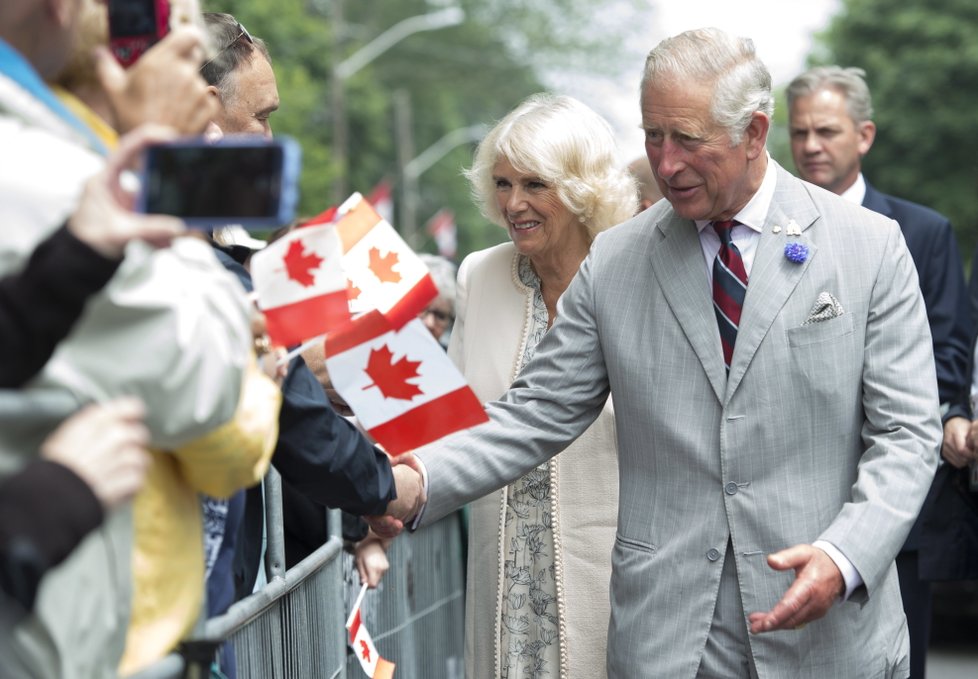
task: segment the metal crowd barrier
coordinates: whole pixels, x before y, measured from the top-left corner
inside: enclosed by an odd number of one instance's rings
[[[280,481],[273,469],[265,479],[268,585],[234,605],[223,615],[203,622],[181,650],[132,678],[139,679],[208,678],[210,661],[219,644],[227,640],[234,646],[238,679],[358,679],[365,676],[355,656],[348,650],[345,621],[360,587],[353,557],[342,550],[339,512],[329,512],[330,540],[290,570],[285,570]],[[464,570],[459,512],[426,528],[394,540],[388,554],[391,566],[378,590],[368,592],[361,606],[362,618],[381,656],[396,664],[395,679],[463,679]]]
[[[360,586],[352,556],[342,551],[339,511],[329,512],[329,540],[300,563],[286,571],[280,477],[271,469],[264,482],[266,506],[266,570],[269,582],[257,592],[236,603],[222,616],[201,621],[180,649],[129,679],[192,679],[209,677],[211,661],[218,646],[227,641],[234,646],[238,679],[358,679],[365,675],[347,645],[345,621]],[[390,568],[378,590],[368,591],[362,605],[362,619],[382,656],[396,664],[395,679],[463,679],[464,570],[460,513],[455,513],[426,528],[394,539],[388,554]],[[69,415],[78,404],[62,394],[40,394],[27,398],[15,391],[0,390],[0,423],[17,421],[20,428],[35,429],[39,440],[55,424]]]

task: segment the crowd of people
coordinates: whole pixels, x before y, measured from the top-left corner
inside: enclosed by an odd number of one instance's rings
[[[426,257],[440,294],[419,314],[486,406],[490,421],[393,460],[361,431],[328,378],[321,344],[286,360],[285,348],[271,346],[254,299],[248,258],[265,243],[233,227],[192,232],[177,218],[136,213],[129,176],[147,146],[187,135],[270,137],[279,97],[269,46],[228,13],[200,13],[190,0],[171,0],[171,31],[129,68],[121,68],[109,50],[105,0],[4,0],[0,7],[0,309],[7,358],[0,367],[0,385],[24,400],[58,406],[0,427],[0,677],[122,677],[153,665],[189,635],[202,610],[213,617],[264,585],[262,478],[272,464],[282,477],[288,566],[299,562],[328,539],[324,507],[343,509],[343,531],[363,583],[375,588],[389,567],[386,549],[404,527],[416,529],[469,505],[464,674],[472,679],[635,677],[924,677],[934,580],[978,578],[978,512],[967,469],[978,461],[978,424],[972,421],[974,310],[950,222],[929,208],[881,193],[860,172],[877,132],[863,71],[820,66],[798,76],[786,90],[795,177],[765,150],[774,106],[770,75],[749,41],[707,28],[665,39],[649,53],[640,92],[646,156],[624,165],[608,122],[573,97],[539,94],[525,100],[487,132],[465,174],[482,215],[507,231],[509,241],[453,262]],[[227,645],[214,658],[216,672],[236,676],[235,652]]]

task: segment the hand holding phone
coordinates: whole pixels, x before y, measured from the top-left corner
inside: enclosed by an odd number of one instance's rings
[[[108,4],[110,49],[123,66],[131,66],[150,47],[165,36],[169,30],[170,6],[169,0],[109,0]]]
[[[184,136],[201,134],[220,111],[220,102],[208,91],[207,82],[198,74],[205,47],[205,34],[193,24],[176,27],[132,66],[124,70],[106,48],[100,48],[96,57],[96,66],[101,86],[106,95],[114,117],[113,125],[121,134],[150,122],[171,127]]]
[[[294,218],[298,194],[300,151],[298,144],[287,136],[270,140],[254,137],[226,137],[212,144],[198,138],[151,146],[146,149],[139,206],[140,212],[178,216],[191,227],[210,228],[237,223],[246,228],[273,228],[291,222]]]

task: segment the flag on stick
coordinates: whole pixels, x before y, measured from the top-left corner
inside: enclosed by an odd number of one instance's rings
[[[287,346],[293,345],[349,322],[350,316],[347,301],[347,284],[340,264],[342,256],[340,240],[333,225],[301,227],[252,256],[251,269],[259,306],[266,316],[268,334],[275,343]]]
[[[376,309],[386,318],[392,327],[399,328],[418,315],[437,294],[437,289],[427,268],[387,221],[383,220],[369,203],[358,193],[354,193],[338,210],[335,226],[341,240],[344,253],[342,263],[349,282],[350,309],[354,314]]]
[[[440,209],[427,223],[426,228],[428,233],[433,237],[439,254],[450,259],[454,258],[457,252],[457,228],[453,211],[446,209]]]
[[[364,585],[361,590],[351,613],[346,623],[346,628],[349,632],[349,643],[367,676],[373,679],[392,679],[394,672],[395,664],[380,657],[369,633],[361,618],[361,605],[368,586]]]
[[[368,202],[372,205],[381,218],[390,224],[394,224],[393,215],[394,207],[391,184],[386,178],[376,185],[367,197]]]
[[[415,319],[394,331],[378,312],[370,312],[356,319],[345,328],[329,335],[325,344],[326,364],[334,386],[347,402],[370,435],[391,454],[400,454],[436,440],[450,433],[487,421],[484,408],[443,349],[419,320]]]

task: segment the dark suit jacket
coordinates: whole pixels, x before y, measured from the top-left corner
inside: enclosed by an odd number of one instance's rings
[[[933,339],[939,393],[942,404],[951,402],[960,391],[971,383],[968,368],[970,362],[971,332],[969,298],[961,260],[951,224],[947,218],[932,209],[881,193],[867,183],[863,206],[898,221],[917,270]]]
[[[295,502],[300,505],[303,499],[321,506],[340,509],[358,515],[382,514],[390,501],[397,496],[388,456],[377,448],[353,425],[333,410],[321,385],[300,357],[296,357],[290,364],[282,389],[283,397],[279,420],[279,438],[271,461],[283,478],[283,504],[290,505],[289,488],[302,495]],[[257,487],[247,491],[244,519],[238,537],[233,571],[238,599],[250,593],[259,565],[262,536],[263,512],[261,489]],[[237,275],[247,290],[252,290],[251,278],[245,269],[228,254],[217,248],[217,256],[224,266]],[[307,542],[322,541],[319,526],[313,526],[314,536],[308,536]],[[301,532],[301,526],[291,526]]]
[[[951,224],[947,218],[932,209],[879,192],[867,182],[863,206],[898,221],[917,270],[933,340],[939,394],[942,403],[957,403],[962,393],[967,393],[970,383],[970,365],[972,333],[969,296],[959,252]],[[946,491],[948,469],[942,468],[938,473],[918,518],[907,539],[904,550],[926,550],[928,554],[921,554],[922,561],[926,558],[931,566],[921,569],[934,573],[938,562],[951,559],[938,544],[947,533],[947,527],[937,513],[945,513],[934,506],[942,503],[939,496]]]
[[[932,580],[961,580],[978,579],[978,493],[969,490],[967,469],[958,470],[946,464],[938,472],[934,482],[932,507],[925,519],[924,532],[924,544],[919,555],[919,566],[922,577]],[[970,380],[950,407],[947,417],[956,416],[972,419],[974,415],[970,405]],[[969,291],[971,318],[973,325],[978,316],[978,272],[973,268],[969,283]],[[968,374],[973,375],[973,350],[971,351]],[[978,248],[971,261],[978,262]],[[974,331],[972,326],[972,348],[975,342]]]

